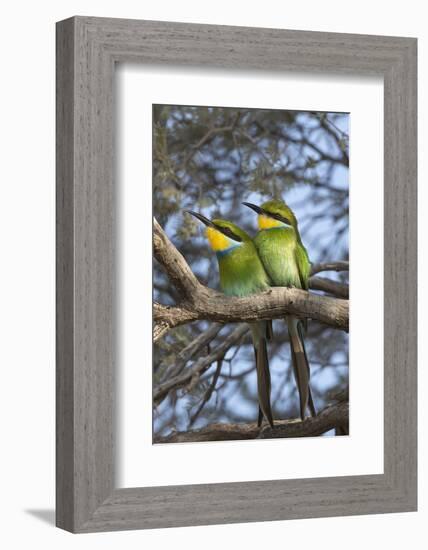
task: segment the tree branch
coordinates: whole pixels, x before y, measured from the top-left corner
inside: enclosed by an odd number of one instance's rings
[[[175,357],[173,365],[169,365],[163,362],[158,367],[159,372],[165,372],[162,376],[162,382],[181,373],[189,360],[199,353],[210,344],[210,343],[217,335],[223,327],[223,325],[218,323],[213,323],[207,330],[203,332],[179,352]]]
[[[167,322],[158,322],[160,323],[155,322],[153,328],[153,341],[155,342],[159,339],[163,337],[170,328]]]
[[[190,390],[196,384],[202,374],[207,371],[214,362],[222,360],[229,349],[231,347],[240,341],[241,338],[245,335],[249,328],[246,324],[241,324],[231,332],[223,341],[219,346],[208,355],[197,360],[191,367],[180,374],[156,386],[153,391],[153,401],[157,406],[167,396],[170,391],[188,385]]]
[[[172,283],[183,297],[191,297],[194,292],[200,291],[203,287],[199,282],[195,276],[182,255],[171,242],[155,218],[153,224],[153,250],[156,258],[164,269],[167,275]]]
[[[217,360],[217,367],[211,382],[202,399],[195,413],[191,417],[190,422],[190,426],[192,426],[198,417],[202,410],[206,404],[210,399],[216,387],[221,371],[223,363],[223,359]]]
[[[309,279],[309,287],[314,290],[324,291],[337,297],[347,299],[349,298],[349,286],[345,284],[334,281],[320,277],[314,276]]]
[[[184,432],[174,432],[167,436],[154,435],[153,443],[174,443],[189,442],[256,439],[310,437],[319,436],[332,429],[340,429],[347,428],[349,421],[349,402],[341,402],[335,405],[329,406],[316,416],[307,418],[303,422],[299,419],[276,421],[273,429],[268,426],[258,428],[256,423],[246,424],[212,424],[201,429]]]
[[[337,261],[333,262],[314,264],[311,269],[311,275],[314,275],[320,272],[327,271],[334,271],[338,272],[343,271],[349,271],[349,261]]]
[[[219,134],[229,132],[233,132],[238,122],[239,122],[240,114],[239,111],[231,125],[220,127],[215,127],[210,129],[196,144],[192,146],[190,150],[184,159],[182,165],[183,168],[186,168],[188,164],[193,157],[204,145],[210,141]]]
[[[191,306],[179,307],[170,307],[154,304],[154,316],[156,325],[166,325],[171,328],[196,320],[208,320],[226,323],[232,322],[265,320],[281,318],[287,315],[293,315],[300,318],[314,319],[334,328],[348,332],[349,316],[349,305],[347,300],[312,294],[296,288],[283,288],[277,287],[243,298],[227,297],[203,286],[203,291],[194,295],[193,299],[197,300]]]
[[[181,307],[171,306],[166,306],[154,301],[153,308],[153,317],[154,321],[153,334],[153,341],[155,342],[163,336],[169,329],[198,319],[197,314]]]
[[[228,297],[204,286],[198,281],[185,260],[168,238],[159,224],[154,220],[154,254],[163,267],[166,273],[179,292],[183,299],[179,305],[172,307],[154,303],[155,339],[166,332],[166,327],[171,328],[196,320],[209,320],[223,323],[245,321],[266,320],[284,317],[289,314],[302,318],[315,319],[334,328],[347,331],[349,320],[349,301],[309,293],[300,289],[275,287],[261,293],[242,298]]]

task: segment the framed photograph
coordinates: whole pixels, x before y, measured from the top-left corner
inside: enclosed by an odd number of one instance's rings
[[[57,526],[73,532],[86,532],[410,511],[417,508],[416,229],[416,39],[81,17],[57,23]]]
[[[155,225],[155,256],[153,281],[155,306],[181,301],[174,282],[176,267],[181,264],[180,284],[186,279],[189,268],[178,254],[181,249],[198,281],[211,288],[220,287],[226,296],[251,297],[239,316],[247,315],[248,303],[254,308],[256,294],[275,287],[287,287],[306,290],[301,296],[309,308],[306,289],[312,288],[317,306],[316,293],[340,298],[326,303],[343,309],[343,324],[317,322],[314,310],[307,316],[316,320],[310,325],[285,311],[278,323],[268,319],[235,324],[205,323],[214,315],[219,318],[218,297],[213,293],[213,307],[200,307],[204,319],[185,324],[169,310],[171,324],[180,323],[162,338],[156,333],[153,351],[153,443],[163,443],[348,434],[349,366],[347,311],[349,259],[348,219],[349,113],[156,104],[153,108],[153,212],[156,220],[162,220],[162,226]],[[205,297],[195,287],[189,292],[179,287],[191,300],[204,303]],[[137,77],[128,73],[126,86],[138,88]],[[336,280],[315,275],[323,271],[334,272]],[[304,82],[293,87],[301,98]],[[251,85],[245,80],[233,88],[244,88]],[[132,112],[139,125],[138,107]],[[336,261],[325,261],[328,254],[333,254]],[[126,270],[134,257],[122,264]],[[287,82],[290,102],[292,84]],[[125,91],[127,105],[133,101]],[[142,387],[135,379],[132,387]],[[224,314],[229,315],[228,299]],[[200,237],[200,228],[204,228],[205,236]],[[276,304],[284,300],[275,296]]]

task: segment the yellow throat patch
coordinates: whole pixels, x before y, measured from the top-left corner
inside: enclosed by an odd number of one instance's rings
[[[258,216],[258,222],[259,228],[260,230],[273,228],[276,227],[281,227],[285,225],[280,221],[272,218],[263,214],[262,214]]]
[[[221,232],[212,227],[208,227],[206,230],[206,235],[211,247],[215,251],[221,251],[225,250],[231,246],[231,240]]]

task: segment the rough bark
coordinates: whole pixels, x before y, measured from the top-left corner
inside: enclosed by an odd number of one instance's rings
[[[184,432],[174,432],[167,436],[154,436],[153,443],[175,443],[209,441],[259,439],[276,438],[290,438],[319,436],[334,428],[340,433],[348,433],[349,417],[349,402],[340,402],[326,408],[315,417],[306,418],[303,422],[299,419],[285,420],[276,421],[273,429],[268,426],[257,427],[257,423],[245,424],[212,424],[201,429]]]
[[[349,286],[345,284],[330,280],[322,277],[312,276],[309,280],[309,287],[313,290],[317,290],[322,291],[337,297],[347,299],[349,298]]]

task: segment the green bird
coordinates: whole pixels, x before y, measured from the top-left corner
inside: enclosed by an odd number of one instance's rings
[[[274,286],[293,287],[307,290],[311,266],[307,251],[302,242],[298,228],[298,222],[293,212],[283,201],[274,199],[266,202],[260,206],[249,203],[242,203],[257,212],[259,230],[254,240],[260,259]],[[312,416],[316,415],[314,404],[309,383],[310,375],[310,369],[305,347],[302,322],[296,317],[288,315],[286,319],[289,335],[293,371],[299,394],[301,420],[305,419],[306,410],[308,406]]]
[[[221,288],[225,295],[243,297],[268,289],[271,285],[269,278],[261,262],[254,244],[250,236],[236,225],[226,220],[216,219],[210,220],[204,216],[194,211],[186,211],[206,225],[206,236],[212,249],[216,254],[218,262]],[[271,337],[271,321],[261,321],[249,323],[251,330],[255,354],[258,390],[259,408],[258,425],[260,426],[264,416],[273,428],[273,419],[270,402],[271,384],[267,347],[267,342]]]

